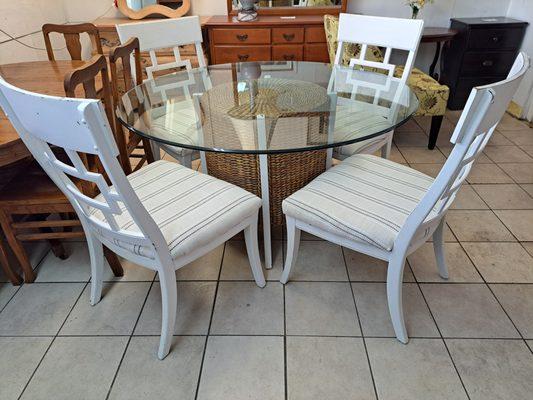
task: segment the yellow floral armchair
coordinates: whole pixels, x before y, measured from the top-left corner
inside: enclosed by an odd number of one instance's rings
[[[417,96],[420,104],[420,107],[415,115],[420,116],[431,116],[432,120],[428,148],[433,149],[436,143],[449,97],[449,88],[418,69],[414,67],[408,80],[408,84]],[[333,65],[338,44],[337,40],[338,30],[338,17],[329,15],[325,15],[324,22],[329,54],[331,62]],[[359,57],[360,46],[356,44],[345,43],[341,59],[341,64],[348,65],[351,59]],[[381,61],[383,57],[379,48],[371,46],[369,46],[367,52],[367,59],[372,59]],[[401,76],[404,67],[399,65],[396,69],[395,75]]]

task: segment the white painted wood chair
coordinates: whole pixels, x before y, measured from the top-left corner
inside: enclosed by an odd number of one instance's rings
[[[345,44],[356,44],[361,46],[359,57],[350,59],[350,67],[358,69],[374,69],[381,73],[386,73],[389,79],[401,87],[405,86],[413,67],[423,30],[424,21],[418,20],[379,17],[340,13],[339,19],[338,44],[334,64],[340,66]],[[394,131],[388,133],[367,141],[341,147],[334,152],[336,158],[342,159],[357,153],[371,154],[381,149],[382,157],[389,159]],[[393,76],[397,66],[391,60],[392,52],[398,50],[407,52],[407,58],[403,72],[400,77]],[[339,121],[345,119],[344,124],[358,126],[358,114],[343,115],[342,107],[338,112],[336,117]],[[383,61],[374,60],[369,50],[370,46],[385,48]],[[379,87],[375,92],[375,100],[379,100],[380,92]],[[346,132],[339,129],[335,134],[345,136]]]
[[[286,261],[280,282],[287,283],[291,269],[297,257],[301,230],[305,231],[334,243],[388,262],[387,291],[389,309],[396,336],[403,344],[408,342],[402,307],[402,284],[405,259],[433,235],[433,243],[440,276],[445,279],[449,276],[444,258],[443,235],[446,214],[458,191],[471,170],[473,164],[488,142],[501,119],[529,67],[529,60],[523,52],[517,59],[507,80],[487,86],[474,88],[451,140],[455,146],[438,176],[434,179],[413,169],[373,155],[354,155],[324,173],[304,188],[292,195],[283,202],[283,209],[287,219],[288,249]]]
[[[131,37],[138,37],[140,45],[140,51],[149,52],[152,65],[146,68],[146,73],[149,80],[153,81],[155,77],[165,73],[164,71],[173,72],[177,69],[184,69],[189,72],[189,85],[192,78],[192,66],[190,60],[181,58],[179,46],[194,45],[200,69],[206,67],[206,63],[202,47],[202,35],[200,21],[198,16],[191,16],[181,18],[123,24],[115,25],[121,42],[126,43]],[[156,160],[160,159],[160,148],[179,161],[183,165],[190,168],[193,159],[198,158],[198,152],[152,141],[153,152]],[[186,91],[188,85],[183,85],[186,106],[180,108],[184,121],[188,122],[196,118],[191,93]],[[161,64],[157,56],[157,50],[171,49],[174,56],[174,61]],[[188,129],[187,124],[178,124],[175,130]],[[164,86],[159,88],[164,96]],[[152,82],[154,88],[156,83]]]
[[[91,305],[97,304],[101,300],[103,271],[103,244],[122,257],[158,273],[162,292],[162,327],[158,355],[161,360],[168,354],[174,329],[177,307],[177,300],[175,271],[212,250],[243,230],[253,275],[258,286],[265,287],[265,281],[259,257],[257,235],[258,213],[262,200],[243,189],[169,161],[157,161],[126,177],[117,159],[119,153],[100,101],[52,97],[28,92],[12,86],[0,78],[0,104],[24,142],[38,162],[69,199],[76,211],[86,234],[91,260]],[[79,156],[79,152],[98,156],[113,186],[109,187],[103,175],[87,171]],[[98,186],[100,194],[94,198],[88,197],[79,191],[71,178],[92,182]],[[63,148],[70,160],[71,165],[58,161],[49,145]]]

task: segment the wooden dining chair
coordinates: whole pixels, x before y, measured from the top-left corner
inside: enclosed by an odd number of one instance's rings
[[[373,155],[353,155],[317,178],[304,188],[287,198],[283,203],[283,210],[286,216],[288,241],[287,256],[281,281],[286,284],[297,256],[301,230],[334,243],[388,262],[387,283],[388,305],[395,333],[399,341],[407,343],[408,337],[403,314],[402,295],[403,274],[406,257],[412,253],[433,236],[433,244],[440,276],[445,279],[449,277],[445,262],[443,236],[446,214],[477,158],[486,146],[512,99],[529,67],[529,60],[523,52],[517,59],[508,78],[504,81],[473,89],[469,99],[451,140],[454,147],[447,161],[435,179],[413,169]]]
[[[28,283],[33,282],[36,276],[23,245],[25,241],[49,241],[56,256],[62,259],[67,258],[67,254],[60,240],[68,239],[85,238],[84,231],[74,229],[81,226],[80,221],[76,218],[75,211],[67,198],[37,163],[33,162],[19,171],[2,189],[0,193],[0,224],[10,247],[21,267],[24,275],[24,281]],[[68,74],[65,79],[65,92],[67,96],[72,97],[83,94],[88,97],[96,98],[96,80],[102,88],[109,115],[113,117],[113,113],[107,65],[104,55],[95,58],[84,66]],[[106,249],[106,257],[115,275],[122,276],[123,272],[120,262],[115,254]],[[97,194],[96,187],[81,180],[75,182],[83,186],[82,191],[91,198]],[[82,155],[89,169],[99,171],[104,169],[92,156]],[[9,273],[16,279],[11,279],[14,284],[20,284],[22,280],[16,278],[16,273],[12,267]],[[50,215],[56,215],[60,218],[50,219]],[[83,90],[78,90],[79,85],[83,86]]]
[[[103,52],[99,32],[97,27],[90,23],[68,25],[62,24],[47,24],[43,25],[42,30],[47,53],[49,61],[55,61],[55,56],[50,37],[51,33],[63,34],[67,50],[72,60],[82,60],[82,43],[80,35],[85,34],[89,35],[92,46],[91,55],[103,54]]]
[[[78,215],[86,233],[90,251],[92,271],[90,301],[93,306],[101,300],[103,265],[102,244],[128,260],[157,272],[160,280],[162,303],[162,326],[158,355],[161,360],[169,353],[176,318],[177,304],[176,270],[197,259],[244,230],[247,249],[253,275],[258,286],[265,287],[265,281],[259,256],[257,236],[258,214],[261,202],[258,197],[236,186],[169,161],[159,160],[126,177],[117,160],[118,150],[101,102],[96,100],[69,99],[40,95],[19,89],[0,79],[0,103],[31,152],[70,201]],[[102,174],[88,171],[78,153],[93,154],[99,158],[112,185],[110,187]],[[96,198],[90,198],[80,191],[71,178],[81,179],[96,185],[101,193]],[[51,145],[62,148],[70,161],[66,163],[58,159],[51,149]]]
[[[339,17],[338,44],[334,65],[342,65],[346,46],[358,47],[359,51],[355,53],[356,57],[349,59],[349,66],[355,69],[368,69],[385,74],[400,87],[399,94],[404,91],[400,89],[406,86],[408,78],[412,70],[423,31],[424,22],[420,20],[378,17],[341,13]],[[391,149],[394,129],[376,138],[338,148],[335,152],[336,157],[342,159],[357,153],[371,154],[381,149],[383,158],[389,158]],[[351,112],[347,115],[343,115],[343,108],[338,113],[336,120],[342,121],[343,127],[336,128],[335,136],[346,136],[346,130],[351,126],[358,127],[359,117],[358,113]],[[397,66],[391,58],[393,51],[402,51],[407,53],[407,59],[402,74],[398,77],[394,76]],[[386,50],[383,59],[375,56],[376,52],[380,52],[379,48]],[[375,96],[378,100],[380,92],[377,88]]]
[[[172,19],[135,23],[121,24],[116,26],[121,43],[125,44],[132,38],[139,38],[140,51],[149,52],[152,65],[145,68],[148,79],[153,81],[155,77],[184,69],[188,71],[192,71],[192,65],[189,59],[181,59],[180,46],[189,45],[195,46],[199,67],[202,68],[206,66],[202,45],[203,40],[200,22],[198,15],[176,19]],[[153,155],[156,160],[160,158],[160,148],[184,165],[190,168],[193,160],[199,157],[198,152],[169,145],[152,142]],[[177,110],[174,114],[177,118],[179,112],[182,116],[182,120],[188,122],[175,127],[177,134],[187,131],[191,126],[196,124],[196,114],[191,93],[184,92],[184,96],[187,106]],[[160,63],[156,51],[162,49],[171,49],[174,56],[172,62]],[[164,101],[165,93],[161,92]]]
[[[142,79],[141,56],[138,38],[131,38],[127,42],[112,49],[109,54],[109,59],[111,75],[112,98],[115,108],[118,107],[122,95],[134,88],[137,83],[142,83]],[[145,164],[153,162],[154,158],[149,140],[143,138],[124,129],[119,121],[116,119],[116,135],[123,135],[127,156],[124,160],[123,165],[124,171],[128,174],[138,170]],[[132,157],[138,159],[135,166],[130,165]],[[134,64],[132,69],[132,60]]]

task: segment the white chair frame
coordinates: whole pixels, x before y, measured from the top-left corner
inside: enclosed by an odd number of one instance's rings
[[[334,65],[339,65],[343,54],[345,42],[362,45],[359,58],[350,59],[350,67],[365,68],[374,68],[385,71],[391,81],[398,81],[400,86],[405,86],[412,70],[422,35],[424,22],[419,20],[380,17],[341,13],[339,17],[338,44]],[[394,130],[372,141],[370,145],[363,149],[365,153],[373,153],[382,148],[382,157],[389,158],[392,145]],[[397,66],[391,63],[391,57],[393,50],[400,50],[408,52],[407,58],[402,76],[398,78],[393,75]],[[368,46],[375,46],[386,49],[383,62],[372,61],[366,59]],[[341,159],[345,157],[339,149],[334,155]],[[375,98],[380,99],[380,89],[376,87]]]
[[[265,287],[265,281],[260,261],[257,236],[258,212],[243,221],[208,244],[178,258],[173,259],[166,241],[160,229],[144,207],[125,175],[117,159],[119,153],[101,103],[96,100],[61,98],[42,95],[19,89],[9,84],[0,77],[0,105],[35,158],[71,202],[82,224],[88,243],[91,262],[91,288],[90,301],[93,306],[101,300],[104,262],[103,245],[128,260],[157,272],[160,280],[162,299],[162,325],[158,356],[162,360],[169,352],[176,319],[177,303],[177,293],[175,271],[209,252],[243,230],[253,275],[258,286]],[[101,174],[88,171],[77,152],[98,155],[112,184],[112,190]],[[95,183],[106,201],[101,201],[85,196],[72,181],[70,176]],[[114,217],[122,213],[119,203],[124,204],[139,232],[120,229]],[[51,150],[50,145],[63,148],[70,159],[72,166],[59,161]],[[98,209],[104,214],[105,222],[93,217],[90,209]],[[134,251],[139,246],[149,249],[146,256]]]
[[[406,257],[425,243],[429,236],[433,235],[433,244],[440,276],[444,279],[448,279],[448,271],[445,263],[443,234],[446,214],[463,182],[467,177],[476,159],[486,146],[518,88],[529,67],[529,58],[523,52],[518,57],[507,79],[501,82],[473,89],[465,108],[452,137],[451,141],[455,146],[447,161],[429,189],[418,205],[408,217],[395,240],[391,252],[362,242],[352,241],[293,218],[287,216],[288,245],[285,266],[280,281],[284,284],[288,282],[291,269],[295,262],[299,248],[300,234],[302,230],[329,241],[353,250],[388,262],[387,283],[387,293],[389,310],[396,337],[403,343],[409,342],[403,314],[402,291],[403,274]],[[430,216],[432,210],[436,212]]]
[[[134,23],[120,24],[116,27],[121,43],[126,43],[131,37],[138,37],[140,45],[140,51],[149,52],[152,65],[146,68],[148,78],[154,86],[154,72],[159,72],[171,70],[178,68],[184,68],[190,73],[192,69],[190,60],[182,60],[179,47],[191,44],[195,46],[199,67],[204,68],[206,63],[202,47],[203,40],[199,16],[191,16],[171,19]],[[151,141],[155,161],[160,159],[160,148],[185,166],[191,168],[193,157],[193,151],[187,149],[186,154],[182,154],[177,147]],[[157,57],[157,50],[172,49],[175,61],[167,63],[160,64]],[[164,86],[159,88],[164,96]],[[134,69],[134,63],[130,63]]]

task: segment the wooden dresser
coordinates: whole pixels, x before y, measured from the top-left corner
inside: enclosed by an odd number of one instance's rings
[[[323,22],[323,15],[298,15],[291,19],[283,18],[277,15],[260,15],[256,21],[250,22],[237,22],[235,16],[213,16],[203,23],[207,33],[210,64],[253,61],[306,61],[329,62],[326,39]]]
[[[505,79],[511,68],[520,49],[528,23],[503,17],[496,17],[492,18],[464,18],[451,20],[451,28],[459,32],[451,42],[449,47],[445,48],[443,56],[443,65],[441,82],[450,87],[450,98],[448,104],[448,108],[455,110],[463,109],[473,87],[493,83]]]

